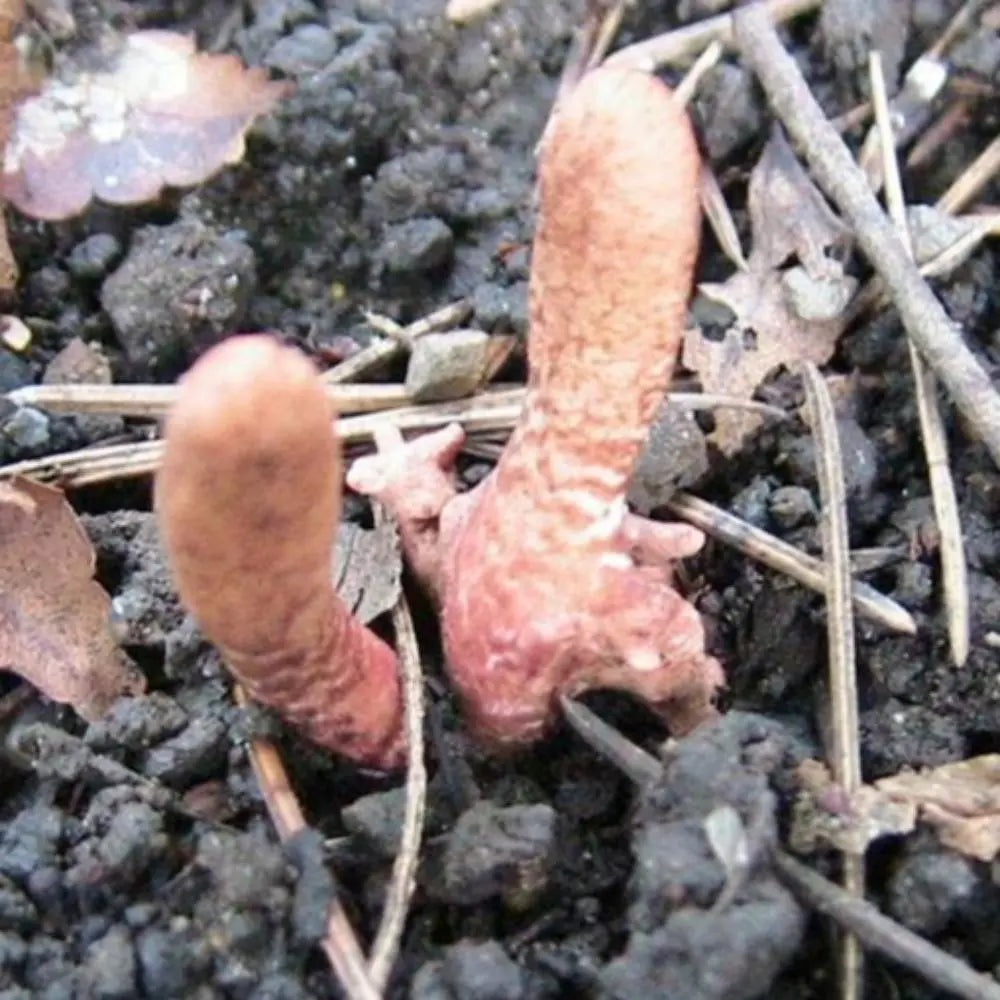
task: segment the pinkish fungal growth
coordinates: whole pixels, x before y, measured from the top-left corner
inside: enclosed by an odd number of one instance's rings
[[[350,613],[334,589],[331,558],[339,518],[342,486],[340,445],[332,424],[334,414],[315,370],[304,355],[266,335],[233,337],[207,352],[182,379],[179,397],[166,424],[166,452],[156,480],[156,508],[169,563],[181,597],[209,639],[219,647],[229,668],[255,699],[274,708],[316,742],[364,764],[390,769],[404,764],[403,706],[396,654]]]
[[[496,745],[517,745],[540,737],[558,716],[558,696],[603,687],[629,690],[662,711],[673,731],[683,733],[714,713],[713,693],[725,682],[720,665],[704,652],[704,632],[698,613],[670,585],[671,563],[698,551],[704,538],[690,526],[654,523],[626,512],[627,484],[669,380],[681,342],[699,239],[699,158],[687,115],[662,82],[640,71],[604,68],[591,72],[563,102],[546,136],[540,164],[540,211],[532,264],[529,398],[494,473],[472,492],[456,496],[451,467],[463,441],[460,429],[451,427],[353,464],[348,485],[385,501],[397,514],[410,560],[440,601],[447,665],[480,737]]]

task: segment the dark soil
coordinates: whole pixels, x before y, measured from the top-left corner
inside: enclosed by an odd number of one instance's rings
[[[367,341],[364,307],[407,322],[462,296],[473,300],[475,328],[525,333],[528,253],[532,232],[533,149],[547,116],[582,2],[506,0],[480,25],[456,30],[434,0],[260,0],[234,19],[230,0],[75,0],[76,34],[60,48],[92,46],[109,27],[184,29],[296,80],[297,92],[251,132],[246,160],[201,188],[128,211],[96,205],[75,222],[48,226],[11,215],[11,240],[23,273],[15,310],[34,331],[27,359],[0,348],[0,384],[5,390],[39,380],[57,351],[77,335],[103,345],[117,380],[173,380],[207,344],[234,330],[272,329],[328,361]],[[304,744],[266,714],[235,709],[219,660],[180,611],[163,568],[145,482],[76,490],[129,652],[148,677],[150,694],[123,702],[92,726],[36,697],[8,714],[0,806],[0,999],[300,1000],[339,996],[317,942],[334,870],[355,927],[367,940],[377,922],[404,801],[396,782],[358,770]],[[491,760],[468,741],[433,655],[429,734],[430,799],[419,886],[390,994],[427,1000],[825,997],[836,986],[828,936],[774,879],[763,856],[785,833],[794,762],[821,754],[826,670],[822,599],[715,543],[688,570],[729,682],[727,719],[672,749],[660,780],[643,794],[566,730],[514,760]],[[942,625],[940,583],[909,363],[899,322],[888,312],[846,335],[833,369],[860,375],[858,411],[842,423],[849,474],[852,547],[894,546],[898,557],[869,578],[915,614],[919,635],[904,639],[858,623],[863,765],[866,779],[1000,749],[1000,693],[996,631],[1000,631],[1000,474],[946,408],[971,577],[974,647],[963,669],[952,666]],[[1000,970],[1000,890],[991,867],[964,859],[923,831],[873,849],[869,895],[894,917],[984,971]],[[786,35],[831,116],[866,97],[868,47],[881,47],[890,84],[940,33],[958,0],[829,0],[824,14],[801,18]],[[711,453],[696,492],[814,553],[819,547],[813,443],[801,423],[763,431],[732,461]],[[729,55],[705,80],[695,106],[704,145],[744,226],[745,178],[768,134],[768,112],[746,71]],[[988,371],[1000,368],[1000,300],[995,253],[987,244],[937,290]],[[4,462],[147,433],[139,423],[51,416],[8,406],[0,412],[0,459]],[[247,762],[246,740],[263,725],[277,737],[305,811],[321,837],[279,846]],[[996,99],[984,99],[956,136],[906,179],[910,201],[933,201],[998,130]],[[683,0],[678,4],[634,4],[621,33],[622,44],[716,12],[715,0]],[[954,63],[968,79],[995,87],[1000,79],[1000,40],[984,28],[955,48]],[[606,718],[654,753],[666,734],[642,708],[609,693],[588,700]],[[737,815],[748,833],[754,863],[737,884],[704,832]],[[897,968],[870,960],[868,996],[926,1000],[938,994]],[[730,269],[708,236],[700,276],[717,281]],[[797,385],[780,377],[767,391],[794,402]],[[425,610],[421,630],[433,651],[434,621]],[[832,855],[812,862],[834,873]],[[982,200],[1000,202],[995,181]]]

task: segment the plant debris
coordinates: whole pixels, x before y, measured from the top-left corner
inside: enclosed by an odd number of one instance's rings
[[[100,717],[119,696],[144,691],[144,681],[116,645],[110,625],[110,598],[94,579],[95,551],[61,491],[23,478],[0,483],[0,661],[0,666],[15,671],[55,701],[70,703],[87,721]]]
[[[134,204],[154,199],[164,186],[189,186],[202,182],[224,166],[238,162],[244,154],[244,135],[256,116],[268,112],[289,89],[286,83],[270,81],[262,69],[245,69],[237,57],[196,52],[194,39],[173,32],[153,30],[127,35],[109,70],[98,72],[78,70],[47,82],[41,93],[18,107],[4,161],[3,194],[26,215],[45,220],[67,219],[81,213],[93,196],[113,204]]]
[[[402,557],[398,533],[393,522],[383,521],[369,531],[352,522],[345,522],[340,525],[334,556],[333,578],[340,597],[355,616],[366,625],[395,605],[401,593]]]
[[[827,362],[845,325],[844,311],[857,285],[836,255],[846,249],[848,238],[846,230],[799,163],[780,129],[775,128],[750,178],[748,200],[753,244],[746,270],[738,271],[722,284],[703,283],[698,287],[703,295],[728,307],[736,317],[719,342],[698,329],[687,332],[682,360],[685,366],[699,374],[703,391],[749,398],[774,369],[800,361]],[[763,418],[749,410],[726,409],[717,413],[713,440],[724,453],[733,454],[760,425]]]
[[[814,760],[806,760],[797,771],[803,789],[797,802],[792,841],[798,850],[811,851],[819,841],[861,855],[870,843],[883,836],[909,833],[919,819],[934,828],[942,844],[970,857],[989,863],[1000,853],[1000,754],[987,754],[917,772],[903,772],[861,787],[851,796],[831,781],[825,766]]]

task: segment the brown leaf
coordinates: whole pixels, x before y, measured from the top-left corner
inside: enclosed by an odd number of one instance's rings
[[[240,161],[244,151],[244,134],[256,116],[269,111],[288,90],[286,83],[270,81],[261,69],[245,69],[237,56],[196,53],[193,38],[155,29],[126,36],[111,68],[103,72],[77,71],[71,79],[52,79],[38,96],[20,105],[7,151],[3,184],[5,196],[25,214],[49,220],[69,218],[83,210],[93,195],[112,204],[131,204],[151,200],[165,185],[188,186],[205,180],[225,165]]]
[[[736,319],[720,340],[709,339],[699,330],[688,331],[684,342],[683,364],[698,374],[704,391],[749,398],[769,374],[779,367],[804,359],[820,365],[830,359],[844,324],[843,313],[857,283],[844,273],[842,264],[827,252],[846,244],[846,231],[796,159],[782,133],[776,129],[751,176],[748,199],[753,244],[746,271],[738,271],[722,284],[701,284],[701,294],[728,307]],[[734,453],[763,420],[758,414],[731,408],[717,412],[713,440],[725,454]]]
[[[992,861],[1000,851],[1000,754],[987,754],[917,773],[903,773],[879,780],[875,786],[882,794],[897,801],[912,802],[920,808],[921,818],[936,829],[942,843],[962,853],[985,862]]]
[[[0,483],[0,667],[15,671],[55,701],[70,703],[83,718],[91,720],[101,716],[119,695],[142,691],[145,682],[127,663],[111,634],[109,597],[93,578],[95,555],[92,546],[61,491],[21,477]]]
[[[935,829],[943,844],[968,856],[990,863],[1000,852],[1000,754],[989,754],[917,772],[904,772],[863,786],[850,796],[832,782],[824,765],[816,761],[806,761],[796,770],[802,789],[795,806],[792,840],[797,850],[810,850],[820,841],[853,853],[862,854],[869,843],[881,836],[909,832],[917,816]]]
[[[6,221],[3,215],[3,201],[0,199],[0,293],[12,291],[16,286],[19,276],[19,269],[9,243]]]

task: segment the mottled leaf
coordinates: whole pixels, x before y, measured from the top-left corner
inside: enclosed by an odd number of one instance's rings
[[[351,522],[345,522],[340,525],[334,560],[334,582],[341,597],[357,618],[366,624],[393,607],[398,599],[401,591],[402,558],[398,533],[393,523],[386,522],[369,531]]]
[[[871,842],[884,836],[909,833],[916,824],[917,810],[914,804],[896,801],[865,784],[850,795],[834,781],[825,765],[815,760],[806,760],[795,771],[802,788],[794,806],[790,842],[795,851],[811,853],[820,845],[828,845],[853,855],[863,855]]]
[[[237,56],[197,53],[192,38],[154,29],[126,36],[110,67],[102,71],[78,70],[50,80],[39,95],[20,105],[7,148],[3,184],[5,196],[24,213],[40,219],[66,219],[81,212],[93,196],[114,204],[131,204],[151,200],[165,186],[187,186],[201,182],[226,165],[240,161],[244,151],[244,133],[257,115],[269,111],[287,91],[288,84],[270,81],[262,69],[245,69]]]
[[[735,319],[720,339],[712,339],[699,330],[687,332],[682,358],[685,366],[698,373],[704,391],[749,398],[768,375],[779,368],[805,359],[819,365],[830,359],[844,326],[844,311],[856,288],[856,280],[845,274],[837,254],[847,243],[846,231],[797,160],[780,130],[774,132],[751,176],[748,196],[752,243],[747,269],[735,272],[726,282],[701,284],[700,294],[729,308]],[[718,411],[713,439],[724,453],[732,454],[763,421],[758,413],[729,408]]]
[[[799,162],[780,128],[775,127],[751,175],[748,196],[752,235],[752,247],[749,259],[751,269],[762,270],[780,268],[794,255],[810,274],[819,275],[836,263],[826,256],[828,248],[848,245],[848,231],[832,210]]]

